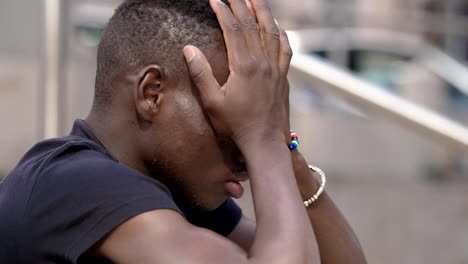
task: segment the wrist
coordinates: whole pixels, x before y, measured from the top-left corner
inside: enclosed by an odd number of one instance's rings
[[[289,160],[291,163],[290,155],[290,151],[287,145],[284,144],[284,141],[255,141],[250,144],[246,144],[238,147],[242,153],[248,164],[254,162],[257,164],[266,162],[273,163],[280,161],[284,161]]]
[[[272,132],[266,133],[257,132],[253,131],[254,132],[244,133],[242,135],[232,138],[237,145],[243,154],[247,159],[251,152],[252,153],[280,150],[286,148],[288,148],[287,144],[284,144],[284,135],[281,133],[276,133]]]
[[[293,167],[295,177],[298,184],[298,187],[300,191],[301,197],[304,199],[308,198],[315,193],[320,186],[320,183],[310,170],[307,162],[301,153],[297,150],[291,151],[291,156]]]
[[[291,157],[293,165],[294,172],[300,172],[300,171],[308,166],[307,162],[303,156],[300,152],[300,151],[296,149],[291,151]]]
[[[270,178],[269,182],[274,183],[270,180],[274,178],[278,184],[281,181],[275,174],[279,174],[283,175],[282,179],[287,178],[294,179],[294,173],[291,160],[290,151],[287,145],[282,141],[267,142],[263,143],[257,141],[250,144],[243,145],[240,149],[245,160],[251,181],[252,185],[259,176],[263,181]]]

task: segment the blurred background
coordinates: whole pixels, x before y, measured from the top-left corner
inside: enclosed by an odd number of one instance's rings
[[[459,264],[468,263],[468,147],[466,130],[468,120],[468,0],[270,0],[274,12],[281,24],[287,29],[297,57],[290,77],[292,126],[301,137],[301,150],[310,162],[319,166],[327,173],[329,182],[327,190],[354,227],[370,263],[448,263]],[[40,139],[68,134],[74,119],[86,117],[91,105],[93,93],[97,45],[106,22],[120,1],[112,0],[1,0],[0,6],[0,178],[4,177],[30,147]],[[401,114],[396,115],[386,106],[372,104],[372,100],[359,100],[344,89],[356,79],[366,83],[354,90],[359,93],[374,89],[383,92],[382,102],[396,102]],[[426,120],[426,125],[415,125],[415,121],[408,121],[408,116],[418,111],[405,107],[406,103],[427,109],[415,120]],[[254,214],[250,198],[248,194],[239,202],[249,216]],[[343,73],[351,81],[338,84],[324,80],[327,73],[338,80]],[[446,123],[433,116],[433,111],[453,121]],[[311,74],[301,74],[301,62],[307,66]],[[324,64],[307,64],[307,59]],[[458,139],[448,133],[458,131]]]

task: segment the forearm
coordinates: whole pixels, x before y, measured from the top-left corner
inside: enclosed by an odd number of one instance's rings
[[[366,263],[364,255],[359,242],[353,232],[351,228],[344,217],[325,191],[316,202],[307,209],[308,216],[313,227],[320,254],[317,252],[313,255],[320,255],[322,263]],[[293,150],[292,155],[292,162],[301,197],[305,200],[313,195],[319,187],[319,183],[309,169],[307,163],[299,152]],[[256,223],[244,216],[229,237],[234,242],[246,250],[250,249],[256,230]],[[318,250],[315,246],[309,250]]]
[[[293,169],[290,157],[289,151],[286,146],[278,144],[279,147],[264,146],[258,147],[251,147],[247,150],[242,150],[246,158],[251,181],[253,200],[257,223],[255,238],[249,253],[254,258],[266,258],[279,261],[286,259],[297,260],[295,263],[309,263],[312,259],[312,255],[309,248],[316,246],[313,232],[302,204],[301,199],[293,173]]]
[[[317,201],[307,208],[307,211],[310,221],[313,226],[319,249],[322,263],[347,263],[351,264],[358,263],[366,263],[366,261],[360,244],[352,229],[342,214],[328,195],[324,191]],[[294,171],[301,195],[304,200],[314,195],[319,187],[318,182],[308,167],[307,163],[301,154],[297,150],[292,152],[292,156]]]

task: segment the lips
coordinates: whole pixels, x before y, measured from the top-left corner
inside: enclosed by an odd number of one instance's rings
[[[233,173],[230,178],[226,181],[225,185],[226,193],[230,196],[237,199],[241,198],[244,192],[244,189],[240,182],[246,181],[249,179],[247,171],[244,170],[244,171]]]
[[[237,199],[241,198],[244,192],[244,189],[240,182],[232,180],[230,180],[225,183],[225,188],[227,195]]]

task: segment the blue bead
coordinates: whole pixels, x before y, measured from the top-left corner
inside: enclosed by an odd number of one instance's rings
[[[294,150],[298,148],[298,142],[296,140],[292,140],[294,141],[291,141],[289,148],[292,150]]]

